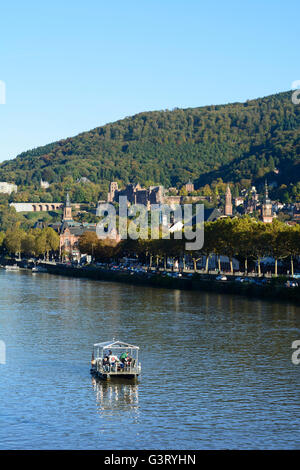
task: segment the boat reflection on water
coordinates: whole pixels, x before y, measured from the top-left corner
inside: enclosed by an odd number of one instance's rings
[[[132,412],[137,415],[139,407],[138,387],[138,383],[131,383],[124,379],[117,382],[111,381],[104,381],[95,377],[92,377],[92,385],[96,395],[96,400],[99,413],[104,414],[117,414],[120,412]]]

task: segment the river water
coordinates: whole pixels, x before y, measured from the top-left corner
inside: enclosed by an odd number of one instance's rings
[[[0,339],[6,344],[6,364],[0,364],[0,449],[223,449],[300,448],[300,366],[292,363],[292,342],[300,338],[300,309],[297,305],[250,299],[236,296],[150,288],[122,284],[0,270]],[[114,338],[141,346],[142,375],[138,384],[94,381],[89,372],[92,344]]]

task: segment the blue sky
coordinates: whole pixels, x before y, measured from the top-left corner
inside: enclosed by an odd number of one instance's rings
[[[111,2],[100,0],[81,1],[53,0],[47,2],[19,0],[0,4],[0,79],[6,83],[6,105],[0,105],[0,161],[14,157],[20,152],[64,138],[145,110],[168,109],[241,101],[290,89],[293,81],[300,80],[299,59],[299,24],[300,2],[285,0],[206,1],[196,0],[115,0]]]

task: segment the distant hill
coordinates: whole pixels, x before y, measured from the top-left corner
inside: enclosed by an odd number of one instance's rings
[[[244,179],[256,182],[271,174],[275,176],[274,169],[280,170],[277,178],[280,184],[300,181],[300,106],[295,106],[291,100],[291,92],[286,92],[241,103],[164,111],[144,112],[94,129],[76,136],[25,152],[13,159],[0,164],[0,181],[13,181],[20,185],[27,186],[42,179],[52,182],[60,182],[69,174],[76,180],[83,176],[107,189],[110,180],[119,180],[124,183],[137,182],[144,184],[162,184],[166,187],[180,185],[191,179],[196,182],[196,188],[221,177],[226,182],[238,182]]]

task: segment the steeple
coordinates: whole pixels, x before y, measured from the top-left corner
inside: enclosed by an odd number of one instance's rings
[[[271,202],[268,195],[268,187],[267,180],[265,180],[265,190],[264,201],[263,199],[264,204],[269,203]]]
[[[69,193],[68,191],[66,198],[66,205],[65,203],[66,207],[71,207]]]
[[[64,209],[63,221],[72,221],[72,209],[70,201],[69,193],[67,193],[66,200],[65,204]]]
[[[225,215],[228,216],[232,216],[232,197],[230,187],[231,186],[227,185],[225,196]]]
[[[263,200],[262,209],[262,219],[264,223],[272,223],[273,219],[273,214],[272,203],[270,199],[269,200],[268,190],[267,179],[265,182],[265,192]]]

